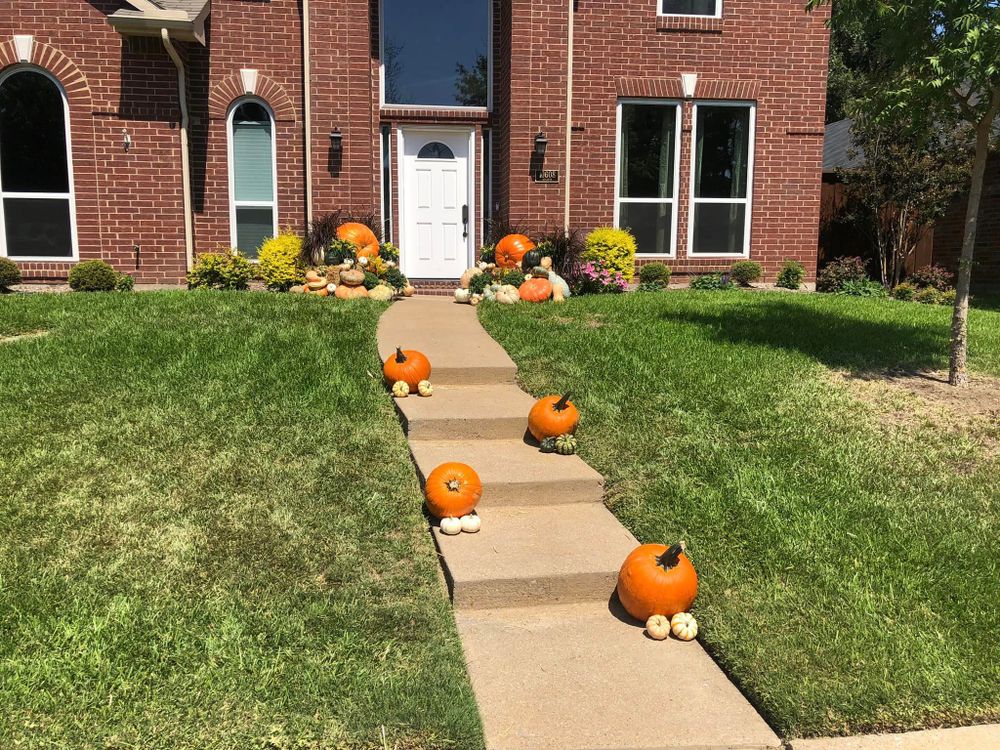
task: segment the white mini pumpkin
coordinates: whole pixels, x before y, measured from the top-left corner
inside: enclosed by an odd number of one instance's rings
[[[518,288],[512,285],[503,285],[496,291],[495,296],[496,301],[502,304],[515,304],[521,301],[520,294]]]
[[[326,288],[328,293],[332,295],[336,292],[337,285],[334,283],[329,283]]]
[[[651,638],[658,641],[666,640],[669,636],[671,632],[671,624],[670,619],[662,615],[652,615],[646,622],[646,631]]]
[[[408,284],[403,288],[403,296],[408,298],[413,296],[415,289],[412,285]]]
[[[468,303],[471,297],[471,293],[468,288],[459,288],[455,289],[454,297],[456,302],[461,303]]]
[[[698,625],[697,621],[693,615],[687,612],[676,613],[672,618],[670,622],[671,630],[674,636],[683,641],[690,641],[695,639],[698,634]]]
[[[462,532],[462,520],[457,517],[449,517],[440,519],[439,527],[442,533],[446,535],[456,535]]]
[[[461,530],[466,533],[478,533],[481,528],[481,518],[476,514],[471,514],[461,517],[460,521],[461,525]]]
[[[405,381],[400,380],[395,382],[392,388],[392,393],[395,398],[406,398],[409,394],[410,391],[409,386]]]
[[[422,397],[429,397],[433,395],[433,386],[429,380],[421,380],[418,384],[418,394]]]
[[[470,304],[473,306],[478,306],[483,299],[483,295],[477,294],[473,294],[470,298]]]

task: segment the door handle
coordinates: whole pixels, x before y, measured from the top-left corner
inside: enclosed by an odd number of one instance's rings
[[[466,203],[462,208],[462,219],[464,228],[463,235],[463,239],[469,238],[468,237],[469,207]]]

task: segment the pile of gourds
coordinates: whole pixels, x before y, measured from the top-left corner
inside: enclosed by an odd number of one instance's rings
[[[474,512],[483,492],[482,482],[474,469],[466,464],[457,462],[448,462],[438,466],[427,476],[425,484],[425,501],[429,513],[439,520],[439,527],[442,534],[449,535],[456,535],[460,533],[477,533],[481,528],[481,518]]]
[[[416,393],[422,397],[429,397],[433,395],[433,387],[429,379],[431,372],[431,365],[427,357],[421,352],[414,350],[407,350],[397,347],[396,352],[388,357],[383,364],[383,374],[386,384],[390,387],[392,395],[396,398],[406,398],[412,393]]]
[[[686,554],[686,544],[681,542],[669,547],[659,544],[647,544],[639,546],[627,557],[619,571],[617,593],[621,604],[632,617],[645,622],[647,635],[654,640],[666,640],[672,633],[678,640],[691,641],[698,635],[697,619],[688,611],[697,596],[698,578],[695,569]]]
[[[503,304],[515,304],[522,301],[537,303],[549,301],[562,302],[571,295],[568,283],[552,270],[552,259],[547,256],[543,257],[532,241],[526,235],[510,234],[500,240],[495,249],[496,264],[480,263],[477,267],[469,268],[461,277],[459,286],[454,293],[456,302],[475,306],[484,300],[493,301]],[[497,282],[487,285],[481,295],[472,293],[469,288],[471,280],[482,273],[489,273],[494,279],[498,277],[496,270],[511,270],[519,267],[527,277],[520,287]]]
[[[528,420],[528,431],[539,442],[541,453],[556,453],[560,455],[575,455],[578,445],[575,434],[580,418],[579,410],[570,400],[570,393],[562,396],[554,395],[544,397],[536,401],[529,413]]]

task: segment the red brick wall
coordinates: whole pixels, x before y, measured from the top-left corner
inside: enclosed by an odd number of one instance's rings
[[[972,276],[974,286],[1000,286],[1000,156],[993,155],[988,164],[980,208]],[[944,266],[957,274],[964,233],[968,194],[964,194],[953,206],[946,216],[938,222],[934,232],[933,262]]]

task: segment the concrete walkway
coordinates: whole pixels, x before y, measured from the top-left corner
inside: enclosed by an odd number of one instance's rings
[[[484,526],[479,534],[448,537],[433,528],[484,726],[488,750],[689,750],[778,748],[779,739],[697,643],[654,642],[612,602],[619,565],[638,542],[602,504],[602,477],[576,456],[544,455],[524,441],[528,412],[534,400],[515,386],[515,364],[479,325],[474,308],[445,299],[416,297],[394,303],[381,319],[377,340],[383,360],[398,346],[424,351],[432,363],[433,398],[396,400],[421,479],[440,463],[452,459],[472,465],[484,481],[485,492],[478,510]]]

